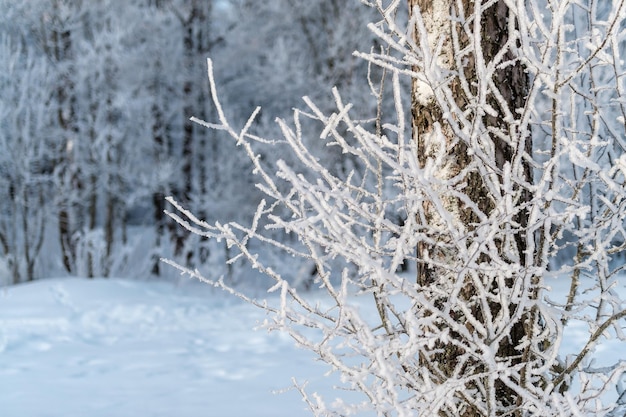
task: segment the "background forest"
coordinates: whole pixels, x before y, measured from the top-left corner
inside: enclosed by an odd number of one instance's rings
[[[625,88],[626,0],[431,1],[427,0],[127,0],[0,0],[0,230],[0,286],[49,278],[53,280],[4,289],[5,299],[19,293],[0,314],[1,367],[25,387],[42,366],[20,360],[35,351],[54,367],[104,363],[104,370],[121,369],[114,358],[84,350],[93,343],[106,350],[142,328],[150,335],[163,331],[160,343],[138,334],[148,347],[133,350],[139,354],[174,341],[172,368],[209,346],[208,362],[230,348],[231,342],[205,344],[203,327],[183,337],[173,336],[199,310],[180,299],[145,308],[146,294],[169,293],[173,283],[114,280],[54,279],[69,276],[146,278],[174,274],[164,263],[265,310],[262,329],[282,331],[323,362],[341,379],[340,392],[355,391],[361,399],[329,402],[292,381],[314,415],[335,416],[370,412],[383,416],[623,416],[626,409],[624,274],[626,267],[626,92]],[[20,405],[33,397],[20,387],[6,392]],[[155,361],[142,365],[141,378],[168,375],[151,373]],[[249,295],[263,286],[275,295],[264,299]],[[71,373],[69,386],[82,386],[84,373]],[[117,295],[135,287],[138,304]],[[70,344],[80,355],[56,358]],[[184,380],[204,381],[217,374],[206,372]],[[59,308],[51,320],[42,299]],[[157,324],[162,316],[182,321]],[[408,260],[416,270],[401,274]],[[32,305],[27,321],[21,305]],[[301,294],[313,285],[322,291]],[[232,376],[219,365],[217,375]]]
[[[244,221],[260,200],[250,164],[231,142],[188,119],[193,116],[210,121],[214,118],[206,73],[206,58],[213,58],[223,104],[231,120],[243,123],[257,104],[264,109],[255,129],[265,137],[279,137],[273,118],[287,116],[306,93],[325,111],[334,105],[329,86],[337,86],[345,98],[356,104],[354,111],[372,115],[377,104],[369,89],[361,88],[369,72],[366,62],[350,55],[354,50],[369,51],[376,44],[366,25],[373,11],[354,2],[290,0],[259,2],[248,0],[109,0],[99,1],[63,0],[0,1],[0,99],[0,286],[58,275],[137,277],[164,274],[161,257],[173,258],[191,267],[210,267],[232,275],[234,266],[224,267],[228,247],[191,236],[164,215],[165,197],[170,195],[209,222],[224,219]],[[309,144],[326,166],[334,166],[337,172],[348,172],[353,161],[335,148],[320,146],[319,133],[314,133]]]

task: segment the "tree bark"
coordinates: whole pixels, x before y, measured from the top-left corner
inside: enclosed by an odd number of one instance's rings
[[[501,60],[510,62],[491,76],[508,108],[504,109],[492,92],[485,101],[496,111],[491,114],[470,108],[469,104],[479,93],[475,50],[466,48],[471,45],[466,25],[474,25],[475,7],[483,7],[478,1],[462,0],[463,11],[458,9],[458,2],[450,0],[408,0],[411,16],[419,9],[428,35],[428,45],[421,44],[416,27],[414,39],[418,48],[427,48],[433,52],[443,41],[440,55],[436,57],[438,66],[452,74],[447,80],[457,106],[471,118],[479,118],[488,141],[493,144],[493,170],[502,178],[504,165],[512,162],[517,150],[511,144],[518,140],[525,141],[524,151],[529,152],[531,147],[530,138],[518,138],[508,140],[507,136],[515,135],[514,122],[505,121],[505,112],[523,108],[528,87],[528,81],[523,67],[509,50]],[[414,77],[412,84],[412,127],[420,164],[423,169],[442,152],[446,152],[444,169],[437,171],[439,180],[448,181],[454,179],[459,188],[476,206],[471,210],[458,198],[444,191],[439,195],[446,210],[469,236],[468,245],[472,243],[472,234],[481,220],[478,211],[489,217],[499,196],[488,190],[480,172],[472,168],[473,154],[470,144],[456,137],[450,119],[445,119],[434,87]],[[477,290],[471,280],[447,269],[445,265],[458,264],[455,246],[443,230],[441,236],[432,236],[437,245],[421,241],[417,248],[418,268],[417,283],[434,298],[434,305],[443,308],[448,299],[444,295],[460,279],[464,280],[460,296],[466,304],[471,306],[470,312],[452,311],[451,315],[471,331],[468,314],[483,324],[488,317],[496,317],[503,307],[495,302],[488,302],[488,308],[475,301]],[[499,1],[480,13],[480,45],[473,46],[480,49],[485,62],[493,61],[509,40],[508,19],[513,17],[504,1]],[[485,371],[484,366],[476,360],[459,359],[465,353],[457,344],[439,342],[433,349],[433,354],[422,361],[443,380],[461,372],[475,375]],[[511,333],[500,346],[497,355],[511,365],[519,364],[521,355],[517,348],[521,343],[525,334],[524,320],[512,325]],[[518,263],[525,264],[527,212],[520,209],[510,226]],[[521,399],[500,380],[495,380],[496,397],[502,409],[511,411],[519,405]],[[430,201],[425,201],[423,209],[425,227],[436,230],[444,225],[441,215]],[[483,415],[465,399],[459,398],[466,406],[463,416]],[[530,193],[525,189],[519,189],[518,205],[531,199]],[[523,182],[531,184],[531,170],[526,162],[523,167]],[[485,252],[479,255],[479,262],[487,264],[491,261]],[[459,16],[464,23],[453,23],[452,14]],[[452,38],[457,38],[461,48],[453,48]],[[490,289],[495,294],[499,289],[494,281]],[[418,74],[425,69],[418,64],[414,69]],[[479,391],[469,384],[468,391],[473,393]],[[436,134],[438,130],[444,134],[445,142]],[[465,88],[460,84],[463,77],[468,81]],[[452,338],[459,338],[460,334],[450,331]],[[500,250],[505,250],[505,245],[511,242],[502,242]],[[508,279],[506,285],[513,286],[513,279]],[[514,304],[507,311],[515,311]],[[458,59],[463,52],[463,60]]]

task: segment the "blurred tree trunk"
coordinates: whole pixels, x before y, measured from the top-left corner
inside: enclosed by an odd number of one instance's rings
[[[75,266],[76,248],[73,239],[75,231],[79,228],[81,221],[75,202],[70,196],[74,190],[82,190],[82,184],[79,172],[75,172],[72,162],[72,154],[76,145],[77,132],[75,82],[74,78],[72,34],[70,24],[67,19],[65,8],[71,8],[75,5],[70,1],[54,0],[52,4],[51,15],[44,17],[42,39],[44,47],[48,55],[56,64],[58,72],[57,83],[54,92],[54,100],[56,108],[56,124],[59,136],[55,142],[55,168],[60,178],[59,185],[64,190],[60,193],[63,197],[58,202],[58,227],[63,266],[70,273],[75,272]]]
[[[208,181],[206,156],[209,151],[207,144],[207,130],[189,120],[193,116],[206,121],[206,114],[204,96],[209,87],[202,88],[197,84],[199,80],[205,80],[205,61],[209,54],[212,47],[211,19],[212,15],[212,1],[192,0],[185,12],[178,9],[174,10],[181,23],[183,33],[184,75],[182,90],[183,104],[183,125],[182,158],[183,188],[179,197],[199,214],[201,218],[205,218],[206,208],[201,205],[202,196],[206,194]],[[181,234],[180,228],[174,228],[178,232],[174,235],[176,255],[181,255],[185,245],[186,235]],[[210,150],[214,159],[219,152],[215,140]],[[188,259],[190,267],[194,254],[190,251],[183,255]],[[218,181],[213,177],[213,183]]]
[[[160,103],[154,102],[151,110],[152,114],[152,136],[154,144],[154,158],[155,166],[159,166],[160,161],[165,160],[168,153],[168,149],[166,149],[165,124],[163,113],[160,107]],[[155,235],[155,249],[158,251],[161,246],[165,231],[165,199],[166,195],[165,186],[159,182],[156,190],[152,193],[152,198],[154,217],[154,222],[156,226]],[[158,253],[153,254],[151,274],[155,275],[160,275],[160,261]],[[154,84],[157,88],[157,93],[159,84],[157,80]],[[155,97],[159,97],[158,93]]]

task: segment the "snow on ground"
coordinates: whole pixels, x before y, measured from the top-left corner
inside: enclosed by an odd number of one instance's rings
[[[0,417],[200,417],[297,417],[310,415],[298,392],[291,388],[293,376],[300,382],[309,381],[308,392],[319,391],[328,401],[347,392],[331,391],[337,377],[324,375],[329,368],[314,360],[312,353],[296,348],[293,341],[285,335],[253,329],[265,319],[265,313],[209,286],[193,281],[165,282],[65,278],[44,280],[12,287],[0,288]],[[577,352],[582,348],[586,334],[585,325],[573,323],[563,343],[564,352]],[[612,342],[603,346],[596,354],[599,361],[611,362],[624,356],[622,344]],[[566,294],[566,281],[553,280],[556,294]],[[624,291],[624,281],[620,281],[620,290]]]
[[[173,283],[94,279],[52,279],[0,289],[0,417],[99,417],[158,417],[212,416],[219,417],[295,417],[309,415],[299,393],[293,389],[279,394],[272,392],[291,387],[291,377],[319,382],[322,389],[330,389],[331,382],[324,380],[325,367],[313,360],[312,354],[296,348],[293,341],[284,335],[252,329],[266,317],[262,311],[199,283]]]

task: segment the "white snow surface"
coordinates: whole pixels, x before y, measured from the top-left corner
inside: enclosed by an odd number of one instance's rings
[[[293,385],[290,379],[318,381],[322,389],[331,390],[332,384],[324,375],[327,368],[315,361],[312,354],[295,347],[293,340],[284,335],[254,329],[266,316],[263,311],[200,283],[179,283],[94,279],[65,278],[44,280],[0,289],[0,417],[100,417],[212,416],[245,417],[294,417],[310,415],[296,389],[285,390]]]
[[[230,295],[198,282],[184,279],[176,282],[108,279],[59,278],[0,288],[0,417],[201,417],[298,417],[311,415],[297,390],[293,388],[292,378],[301,383],[308,381],[307,393],[318,392],[329,402],[338,397],[348,399],[356,394],[332,388],[341,384],[339,378],[309,352],[296,347],[294,341],[286,335],[257,328],[267,317],[265,312]],[[583,323],[572,323],[564,337],[562,353],[579,353],[588,335]],[[604,344],[593,354],[598,365],[610,364],[623,357],[623,345],[614,340]],[[567,280],[551,280],[555,296],[566,294]],[[626,285],[621,281],[618,290],[623,293]],[[312,293],[307,296],[324,298],[319,294]],[[373,308],[363,304],[365,311]]]

